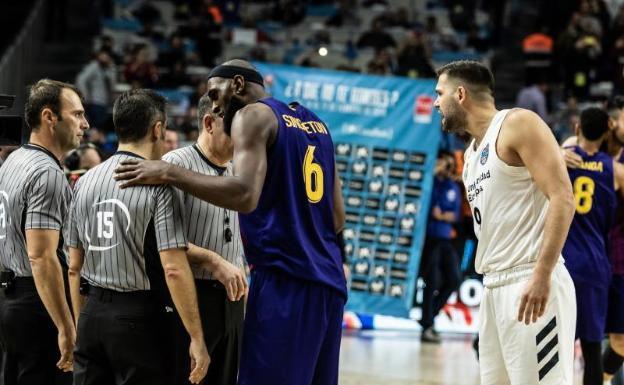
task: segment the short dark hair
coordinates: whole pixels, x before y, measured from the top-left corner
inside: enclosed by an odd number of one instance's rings
[[[82,100],[82,96],[79,90],[71,84],[45,78],[38,81],[30,87],[28,98],[25,104],[25,119],[31,131],[37,131],[41,123],[41,113],[45,108],[49,108],[60,120],[62,120],[61,111],[61,94],[63,89],[68,89],[76,93]]]
[[[438,79],[441,75],[446,74],[450,78],[458,79],[467,83],[467,86],[474,92],[481,93],[486,92],[492,97],[494,93],[494,76],[488,67],[478,61],[466,60],[461,60],[449,63],[439,68],[436,72]]]
[[[117,98],[114,104],[113,111],[113,119],[115,130],[120,142],[124,143],[131,142],[138,142],[147,136],[149,128],[156,122],[160,120],[164,122],[166,118],[166,99],[155,91],[147,89],[136,89],[124,93]]]
[[[583,137],[591,141],[599,140],[609,129],[609,116],[603,109],[596,107],[588,107],[581,112],[580,119],[580,127]]]
[[[201,131],[202,130],[203,118],[205,114],[210,112],[212,101],[206,92],[199,100],[197,108],[198,129]]]

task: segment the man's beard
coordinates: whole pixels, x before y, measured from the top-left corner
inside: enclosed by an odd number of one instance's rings
[[[240,99],[234,96],[230,100],[226,110],[223,117],[224,131],[226,135],[231,136],[231,125],[234,117],[237,112],[242,108],[247,105]]]
[[[442,128],[444,132],[457,134],[465,132],[467,126],[467,122],[466,113],[454,102],[449,108],[447,115],[443,115],[442,122]]]

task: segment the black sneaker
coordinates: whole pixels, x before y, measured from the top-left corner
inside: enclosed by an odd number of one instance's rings
[[[423,331],[421,335],[421,342],[439,344],[441,341],[440,336],[436,335],[432,327],[431,327],[424,330]]]

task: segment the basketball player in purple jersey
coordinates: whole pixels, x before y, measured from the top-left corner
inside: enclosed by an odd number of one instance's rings
[[[609,117],[605,111],[596,107],[589,107],[581,113],[580,122],[577,126],[578,144],[569,148],[583,158],[579,168],[567,168],[575,195],[576,211],[563,251],[566,266],[572,277],[576,288],[577,314],[576,337],[580,339],[585,363],[583,385],[601,385],[603,381],[603,367],[601,353],[601,342],[604,336],[607,314],[609,287],[611,279],[611,268],[608,255],[608,240],[616,204],[616,190],[624,181],[624,170],[605,152],[599,151],[609,130]]]
[[[616,215],[609,235],[609,255],[611,260],[612,274],[609,290],[608,305],[605,331],[609,334],[609,345],[603,353],[603,359],[604,380],[608,382],[620,368],[624,360],[624,198],[618,193]],[[624,100],[616,98],[611,104],[608,109],[610,117],[610,130],[606,141],[602,147],[617,163],[616,169],[624,163]],[[583,159],[573,151],[567,149],[563,151],[568,168],[579,168]],[[577,137],[571,137],[564,143],[564,147],[577,144]]]
[[[117,180],[127,180],[123,186],[138,184],[170,184],[210,203],[240,212],[240,227],[246,256],[252,271],[244,330],[238,385],[338,385],[338,364],[343,310],[347,295],[343,265],[344,257],[341,231],[344,224],[344,210],[338,176],[335,170],[333,141],[326,125],[314,113],[298,103],[286,104],[270,97],[264,89],[262,76],[247,61],[233,60],[216,67],[210,72],[207,95],[212,101],[212,112],[224,119],[225,132],[232,137],[234,152],[234,176],[211,177],[162,162],[132,162],[118,168]]]

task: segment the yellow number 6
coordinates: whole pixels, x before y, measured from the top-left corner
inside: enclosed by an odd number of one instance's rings
[[[322,199],[324,191],[323,172],[321,166],[317,163],[313,163],[314,157],[315,146],[308,145],[304,159],[303,168],[304,182],[308,199],[311,203],[317,203]]]

